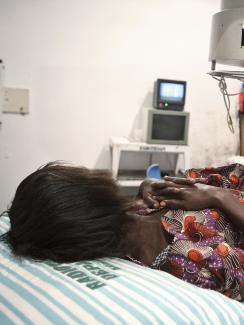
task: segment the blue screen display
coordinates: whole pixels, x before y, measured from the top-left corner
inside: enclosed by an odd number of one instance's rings
[[[184,98],[184,86],[183,84],[173,83],[161,83],[160,86],[160,100],[167,102],[182,103]]]

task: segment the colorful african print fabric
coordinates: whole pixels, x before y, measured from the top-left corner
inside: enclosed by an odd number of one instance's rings
[[[217,210],[211,209],[207,209],[199,211],[170,210],[161,218],[164,230],[173,236],[173,242],[167,248],[164,255],[162,251],[150,267],[166,271],[179,278],[200,287],[216,290],[231,298],[238,300],[243,300],[244,282],[244,249],[243,234],[238,231],[230,222],[227,216]],[[237,164],[218,168],[192,169],[187,171],[186,176],[193,178],[203,178],[206,184],[225,188],[229,188],[232,193],[237,196],[242,204],[244,203],[244,166]]]

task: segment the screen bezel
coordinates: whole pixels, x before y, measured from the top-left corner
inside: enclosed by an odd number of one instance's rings
[[[163,110],[156,110],[152,109],[148,111],[148,117],[147,138],[147,143],[154,144],[165,144],[165,145],[169,144],[176,145],[186,145],[188,144],[188,140],[189,120],[189,112],[183,112]],[[155,115],[163,115],[168,116],[166,115],[175,116],[184,116],[185,118],[185,122],[184,139],[181,140],[155,139],[152,138],[153,122],[153,116]]]
[[[169,109],[182,110],[184,109],[186,94],[186,81],[177,80],[163,79],[157,79],[156,84],[156,107],[154,108],[161,109]],[[160,99],[160,85],[163,83],[170,83],[183,85],[184,89],[183,97],[181,102],[169,101],[171,100],[164,101]]]

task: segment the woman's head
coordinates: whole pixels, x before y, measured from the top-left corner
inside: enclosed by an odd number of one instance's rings
[[[66,262],[110,256],[117,256],[123,253],[121,249],[122,241],[122,229],[126,221],[126,205],[120,194],[117,186],[109,173],[96,170],[89,170],[85,168],[62,165],[54,163],[50,163],[34,172],[23,180],[18,187],[9,212],[11,228],[7,237],[15,255],[30,257],[37,259],[49,259]]]

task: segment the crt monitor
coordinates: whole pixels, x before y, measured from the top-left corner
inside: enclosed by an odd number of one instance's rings
[[[183,145],[187,145],[188,141],[189,117],[189,112],[182,112],[150,109],[148,112],[147,140],[147,143],[156,144],[162,144]]]
[[[158,79],[155,81],[154,88],[154,97],[153,104],[154,108],[159,109],[175,110],[182,111],[184,110],[185,101],[186,93],[186,81],[175,80],[163,79]]]

